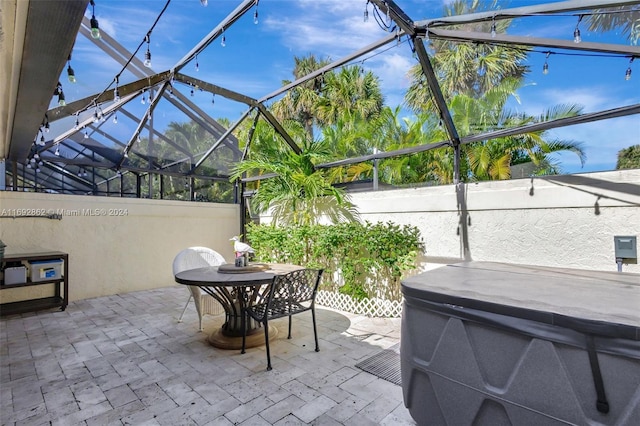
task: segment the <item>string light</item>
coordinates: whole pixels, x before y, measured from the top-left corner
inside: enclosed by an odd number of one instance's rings
[[[141,104],[146,104],[146,89],[144,89],[142,93]]]
[[[215,93],[212,93],[212,98],[211,102],[213,106],[215,103]]]
[[[632,70],[631,65],[633,62],[634,61],[634,57],[631,57],[629,63],[629,65],[625,73],[625,80],[627,81],[631,79]]]
[[[86,139],[90,138],[89,137],[88,131],[85,127],[84,138]]]
[[[224,47],[226,46],[226,39],[225,35],[224,28],[223,29],[221,41],[221,46]]]
[[[367,0],[366,4],[365,5],[364,18],[364,22],[368,22],[369,16],[368,8],[369,0]]]
[[[199,70],[199,65],[197,55],[195,57],[195,69],[197,73]]]
[[[59,146],[59,142],[57,142],[56,145],[55,153],[53,153],[57,156],[60,156]]]
[[[76,113],[76,118],[74,128],[74,130],[78,130],[79,126],[79,122],[78,113]]]
[[[551,53],[552,52],[546,52],[546,55],[545,62],[543,65],[542,73],[545,75],[547,75],[549,71],[548,63],[547,61]]]
[[[117,124],[118,123],[117,112],[115,113],[114,114],[113,120],[112,120],[114,124]]]
[[[151,61],[150,44],[150,33],[148,33],[145,38],[145,40],[147,44],[147,49],[145,53],[145,57],[144,64],[145,67],[150,68],[152,65]]]
[[[113,94],[114,102],[118,102],[120,101],[119,86],[119,78],[117,75],[115,78],[115,86]]]
[[[61,106],[65,106],[66,104],[65,98],[62,86],[60,82],[58,82],[54,91],[54,95],[58,95],[58,105]]]
[[[91,29],[91,34],[94,39],[100,39],[100,34],[98,21],[95,17],[95,4],[94,0],[90,0],[90,4],[92,7],[92,17],[90,21]]]
[[[257,0],[255,4],[255,9],[253,19],[254,24],[256,24],[256,26],[259,22],[258,17],[258,10],[259,0]]]
[[[490,33],[492,38],[495,38],[497,30],[496,28],[495,17],[494,15],[492,18],[492,23]]]
[[[47,133],[49,133],[50,129],[50,126],[48,118],[48,114],[46,113],[45,112],[44,127],[44,131]]]
[[[581,41],[581,34],[579,29],[579,25],[582,19],[583,15],[579,15],[577,24],[576,25],[573,35],[574,37],[574,43],[580,43]]]
[[[70,83],[76,83],[76,80],[75,73],[70,64],[71,57],[71,53],[68,58],[68,66],[67,71],[68,79]]]

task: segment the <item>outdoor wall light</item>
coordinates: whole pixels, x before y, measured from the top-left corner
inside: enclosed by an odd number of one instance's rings
[[[95,17],[95,4],[94,0],[90,0],[90,4],[92,7],[92,17],[90,21],[91,29],[91,36],[95,39],[100,39],[100,34],[98,21]]]

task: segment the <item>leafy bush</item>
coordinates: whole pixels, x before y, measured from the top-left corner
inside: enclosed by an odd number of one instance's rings
[[[401,226],[391,222],[374,224],[367,223],[346,223],[334,225],[317,225],[277,227],[270,225],[249,224],[247,228],[247,236],[251,245],[256,251],[256,258],[262,262],[288,263],[325,268],[325,273],[322,285],[323,289],[348,294],[359,299],[370,297],[392,300],[401,300],[400,282],[404,274],[416,269],[418,256],[425,250],[418,228],[411,226]]]

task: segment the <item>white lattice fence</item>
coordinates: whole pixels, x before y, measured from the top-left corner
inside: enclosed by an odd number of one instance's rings
[[[402,302],[379,299],[370,299],[356,300],[348,295],[320,290],[316,297],[316,303],[320,305],[347,312],[366,315],[372,317],[385,317],[396,318],[401,316],[402,310]]]

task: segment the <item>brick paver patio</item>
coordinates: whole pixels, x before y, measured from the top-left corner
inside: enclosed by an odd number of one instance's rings
[[[207,343],[208,334],[221,324],[222,317],[204,316],[205,332],[199,332],[195,308],[191,305],[182,323],[176,322],[188,295],[184,287],[166,288],[72,302],[66,311],[46,311],[2,318],[0,322],[0,424],[5,425],[282,425],[308,424],[329,425],[392,425],[415,424],[403,404],[401,388],[354,367],[358,362],[397,343],[400,337],[400,320],[370,318],[318,307],[319,353],[314,352],[310,314],[294,316],[293,340],[286,340],[285,331],[271,344],[273,371],[267,371],[264,347],[250,349],[242,356],[239,351],[216,349]],[[273,323],[286,331],[286,318]]]

